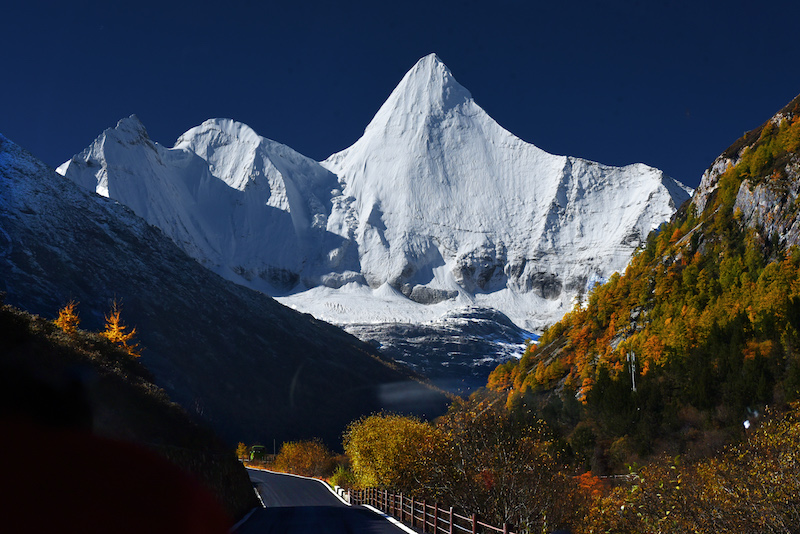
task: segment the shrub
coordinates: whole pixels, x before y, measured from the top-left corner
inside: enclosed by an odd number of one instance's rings
[[[355,487],[356,482],[356,478],[353,472],[345,466],[339,465],[329,479],[330,484],[334,486],[339,486],[348,489]]]
[[[410,495],[420,495],[433,489],[442,466],[446,464],[442,457],[449,450],[445,434],[432,425],[414,418],[396,415],[379,414],[363,418],[350,424],[344,436],[344,450],[350,459],[357,487],[385,487],[400,491]]]
[[[305,476],[325,478],[331,475],[334,466],[333,455],[318,439],[310,441],[299,441],[283,443],[279,452],[274,461],[273,468],[279,471]]]

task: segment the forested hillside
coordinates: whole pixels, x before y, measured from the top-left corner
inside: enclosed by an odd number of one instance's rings
[[[597,472],[621,471],[629,462],[659,452],[708,454],[742,432],[745,419],[756,419],[765,406],[789,402],[800,395],[800,244],[800,154],[800,96],[763,125],[746,134],[713,163],[692,201],[684,205],[672,220],[653,233],[622,275],[616,275],[545,332],[537,345],[531,345],[520,361],[499,366],[490,376],[488,388],[507,394],[508,409],[534,408],[570,443],[572,451]]]
[[[560,527],[576,533],[796,532],[800,510],[800,424],[798,414],[800,391],[800,155],[800,96],[769,121],[743,137],[712,164],[694,196],[671,221],[652,234],[626,270],[595,290],[527,349],[521,360],[499,366],[490,376],[488,387],[451,406],[449,412],[433,424],[377,415],[352,423],[343,445],[350,459],[356,486],[388,487],[424,499],[453,504],[497,523],[510,523],[521,532],[550,532]]]

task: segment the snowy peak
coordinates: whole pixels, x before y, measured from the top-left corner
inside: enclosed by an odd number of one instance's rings
[[[205,161],[210,174],[233,189],[245,194],[243,201],[252,205],[251,213],[266,206],[290,214],[295,236],[303,239],[310,229],[324,229],[330,210],[328,206],[331,192],[337,185],[336,177],[314,161],[284,145],[260,136],[251,128],[245,124],[229,119],[209,119],[202,124],[185,132],[177,141],[173,150],[180,150],[195,154]],[[276,230],[258,227],[259,234]]]
[[[228,119],[211,119],[183,134],[172,149],[151,142],[142,124],[134,116],[119,122],[116,128],[106,130],[86,149],[58,168],[58,173],[83,187],[123,203],[148,222],[160,228],[191,256],[222,276],[266,293],[278,294],[297,284],[302,265],[320,253],[316,246],[326,239],[324,233],[330,210],[331,191],[338,185],[336,177],[312,160],[285,146],[260,136],[247,125]]]
[[[256,153],[263,140],[251,127],[234,120],[217,118],[208,120],[196,127],[189,130],[179,137],[174,148],[190,150],[208,162],[212,173],[233,188],[243,190],[250,183],[255,181],[262,174],[257,167]]]
[[[157,151],[156,145],[150,140],[145,127],[135,114],[118,121],[116,127],[106,129],[92,144],[79,154],[61,165],[56,169],[56,173],[69,177],[79,185],[106,197],[115,196],[109,192],[108,170],[106,163],[106,154],[113,154],[112,159],[116,161],[118,155],[125,159],[133,153],[139,156],[142,149],[151,156]],[[114,188],[123,184],[115,183]]]
[[[383,108],[391,107],[399,111],[427,111],[432,113],[445,112],[462,104],[472,99],[470,92],[456,81],[448,67],[433,53],[420,59],[407,73],[384,104]],[[397,106],[402,103],[406,105]]]
[[[135,114],[118,121],[117,125],[104,131],[102,135],[95,141],[95,145],[101,145],[106,142],[110,141],[122,146],[122,147],[140,145],[148,147],[150,149],[155,149],[155,145],[151,140],[144,125]]]
[[[134,113],[130,116],[119,120],[115,128],[107,130],[108,134],[114,134],[120,140],[136,140],[143,139],[150,140],[144,125]]]
[[[377,113],[365,131],[377,129],[396,128],[407,130],[424,125],[427,119],[441,117],[471,101],[472,97],[469,91],[458,83],[444,63],[434,53],[422,58],[406,74]]]
[[[570,157],[552,155],[506,131],[479,106],[435,54],[422,58],[403,78],[357,142],[322,163],[339,177],[344,198],[354,199],[346,205],[346,215],[332,215],[331,219],[350,221],[350,232],[359,244],[359,268],[373,289],[387,283],[415,301],[415,295],[436,293],[445,296],[459,294],[502,310],[528,329],[542,326],[532,315],[559,317],[574,296],[625,267],[634,249],[689,196],[688,191],[656,169],[639,164],[618,168]],[[529,314],[522,303],[501,303],[502,293],[525,294],[531,309],[543,310]]]

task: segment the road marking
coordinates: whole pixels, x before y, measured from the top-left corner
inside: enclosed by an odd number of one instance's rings
[[[406,532],[410,534],[419,534],[413,530],[409,527],[405,525],[395,518],[386,514],[379,510],[369,505],[363,505],[363,507],[369,509],[375,513],[381,516],[389,521],[399,528]]]

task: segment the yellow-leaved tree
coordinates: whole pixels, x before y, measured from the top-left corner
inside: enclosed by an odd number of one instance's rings
[[[128,331],[129,327],[123,324],[120,317],[121,313],[121,305],[114,299],[109,315],[105,315],[106,324],[104,331],[99,334],[110,341],[118,345],[130,355],[134,357],[141,356],[139,349],[139,343],[132,340],[136,334],[136,327],[132,328]]]
[[[415,496],[429,494],[434,498],[441,481],[448,477],[442,472],[448,469],[450,448],[447,437],[440,429],[431,424],[412,417],[381,413],[365,417],[351,423],[344,434],[343,447],[350,460],[358,488],[374,487],[388,488]]]
[[[248,459],[248,448],[243,442],[239,442],[237,446],[236,452],[237,456],[238,459],[243,460]]]
[[[329,477],[333,472],[335,462],[332,454],[321,441],[317,440],[301,441],[283,443],[273,465],[276,470],[289,473],[312,477]]]
[[[80,323],[80,319],[76,309],[77,303],[73,300],[69,301],[63,308],[59,310],[59,316],[54,322],[56,326],[69,335],[75,335],[77,328]]]

